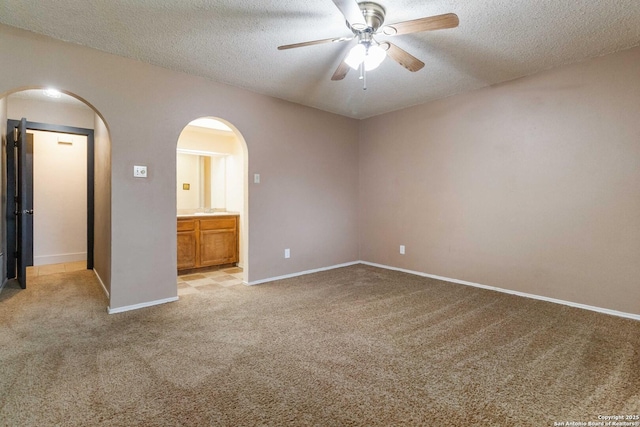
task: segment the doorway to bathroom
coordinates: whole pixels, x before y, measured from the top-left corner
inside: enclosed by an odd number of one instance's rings
[[[236,286],[248,280],[248,217],[247,146],[240,133],[229,123],[215,117],[202,117],[191,122],[183,129],[178,140],[176,153],[177,246],[178,296],[198,292],[221,286]]]

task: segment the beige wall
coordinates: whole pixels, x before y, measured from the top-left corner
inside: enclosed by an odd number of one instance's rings
[[[363,260],[471,282],[632,313],[640,314],[640,83],[640,47],[493,87],[361,121],[360,152],[360,253]],[[398,248],[406,244],[406,255],[400,255]]]
[[[244,208],[244,197],[245,175],[244,173],[245,167],[241,144],[238,142],[232,146],[229,156],[224,158],[224,163],[226,187],[226,206],[228,211],[242,212]]]
[[[94,118],[94,270],[101,280],[107,294],[110,294],[111,282],[111,168],[111,149],[109,132],[103,120],[95,113]]]
[[[87,137],[83,135],[76,135],[37,131],[27,131],[34,135],[33,148],[33,206],[34,210],[33,221],[34,234],[33,239],[34,266],[87,260]],[[71,144],[60,144],[60,140]]]
[[[222,157],[214,156],[208,158],[208,169],[209,167],[211,180],[209,181],[208,194],[211,202],[210,205],[212,209],[224,209],[230,211],[227,207],[227,174],[226,161],[227,157]]]
[[[261,173],[262,183],[249,186],[249,280],[253,281],[357,260],[357,199],[358,121],[202,79],[43,37],[5,26],[0,26],[0,52],[13,61],[0,63],[0,95],[25,87],[50,85],[77,95],[88,101],[105,119],[111,139],[111,224],[110,308],[114,309],[177,297],[175,216],[176,142],[184,126],[193,119],[205,116],[218,117],[233,124],[243,136],[249,151],[249,175]],[[133,165],[147,165],[149,178],[133,178]],[[291,248],[291,259],[283,259],[284,248]]]

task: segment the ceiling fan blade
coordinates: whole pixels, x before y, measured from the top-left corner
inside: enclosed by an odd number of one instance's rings
[[[368,27],[361,10],[356,0],[333,0],[334,3],[342,13],[347,21],[353,29],[358,30],[363,30]]]
[[[342,60],[334,73],[331,78],[332,81],[336,81],[343,80],[346,76],[351,67],[345,62],[346,57],[348,56],[351,49],[348,46],[344,48],[347,49],[345,54]]]
[[[326,43],[347,41],[353,39],[353,37],[340,37],[338,38],[333,38],[318,40],[299,43],[280,46],[276,49],[283,50],[301,47]]]
[[[406,21],[384,26],[380,32],[386,35],[398,35],[407,34],[425,31],[444,29],[457,27],[459,24],[459,19],[457,15],[453,13],[446,14],[422,18],[414,20]]]
[[[425,64],[421,61],[412,55],[397,46],[393,44],[388,42],[380,43],[380,47],[386,50],[387,55],[394,60],[407,69],[412,72],[416,72],[423,68]]]
[[[343,61],[342,61],[337,68],[333,75],[331,79],[332,81],[336,81],[343,80],[346,76],[348,72],[351,67],[348,65]]]

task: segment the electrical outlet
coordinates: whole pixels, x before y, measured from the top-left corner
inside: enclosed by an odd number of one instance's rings
[[[284,250],[284,258],[288,259],[289,257],[290,259],[290,249],[288,248]]]
[[[134,165],[134,177],[146,178],[147,176],[147,166],[144,166]]]
[[[405,247],[404,245],[400,245],[400,250],[399,248],[400,254],[404,255],[405,253]]]

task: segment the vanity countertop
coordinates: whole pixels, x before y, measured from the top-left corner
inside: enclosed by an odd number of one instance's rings
[[[240,214],[237,212],[217,212],[207,213],[197,212],[199,213],[185,214],[179,214],[178,213],[177,218],[199,218],[203,217],[232,216],[237,216]]]

